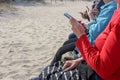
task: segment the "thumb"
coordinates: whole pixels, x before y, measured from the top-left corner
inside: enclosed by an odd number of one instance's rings
[[[67,71],[71,69],[71,67],[67,67],[67,68],[62,71]]]

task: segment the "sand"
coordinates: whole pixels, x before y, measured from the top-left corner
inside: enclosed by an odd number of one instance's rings
[[[46,4],[37,3],[33,2],[29,3],[25,2],[26,3],[12,3],[12,5],[7,5],[7,7],[3,6],[4,7],[0,7],[0,80],[28,80],[33,77],[38,76],[40,72],[45,66],[50,64],[50,62],[58,49],[63,43],[67,39],[68,35],[72,32],[70,27],[69,20],[65,17],[62,15],[66,12],[69,13],[77,19],[82,21],[82,19],[78,12],[83,11],[86,9],[86,5],[90,7],[92,3],[92,2],[85,1],[81,1],[71,2],[66,1],[62,2],[52,3],[47,2]],[[85,20],[82,22],[86,22]]]

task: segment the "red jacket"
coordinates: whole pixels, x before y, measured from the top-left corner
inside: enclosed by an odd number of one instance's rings
[[[86,35],[82,35],[78,40],[76,43],[77,48],[78,48],[86,61],[91,67],[95,71],[105,80],[120,80],[120,10],[116,10],[114,13],[112,18],[105,30],[98,36],[95,42],[95,46],[93,47],[91,43],[89,41]]]

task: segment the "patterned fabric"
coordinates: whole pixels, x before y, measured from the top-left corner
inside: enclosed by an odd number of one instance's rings
[[[76,68],[72,70],[64,72],[62,70],[62,66],[65,64],[63,62],[59,61],[57,62],[53,65],[50,65],[45,68],[41,73],[39,76],[40,80],[88,80],[88,78],[90,78],[92,76],[93,72],[91,69],[91,67],[90,69],[86,63],[85,65],[87,66],[82,66],[85,68],[83,69],[81,64]],[[87,70],[84,70],[85,69]]]

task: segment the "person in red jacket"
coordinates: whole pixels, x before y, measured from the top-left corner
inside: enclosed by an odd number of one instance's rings
[[[105,80],[120,80],[120,49],[120,0],[115,0],[118,5],[118,9],[116,10],[115,11],[112,18],[109,23],[105,30],[97,37],[95,41],[95,45],[93,47],[92,45],[89,41],[86,34],[85,35],[85,30],[82,24],[77,22],[77,20],[73,18],[70,19],[70,24],[71,22],[73,32],[74,32],[78,39],[76,43],[77,48],[79,49],[83,57],[89,66],[101,77]],[[82,59],[78,59],[76,60],[68,61],[64,64],[63,69],[65,71],[75,68],[79,63],[81,60]]]

